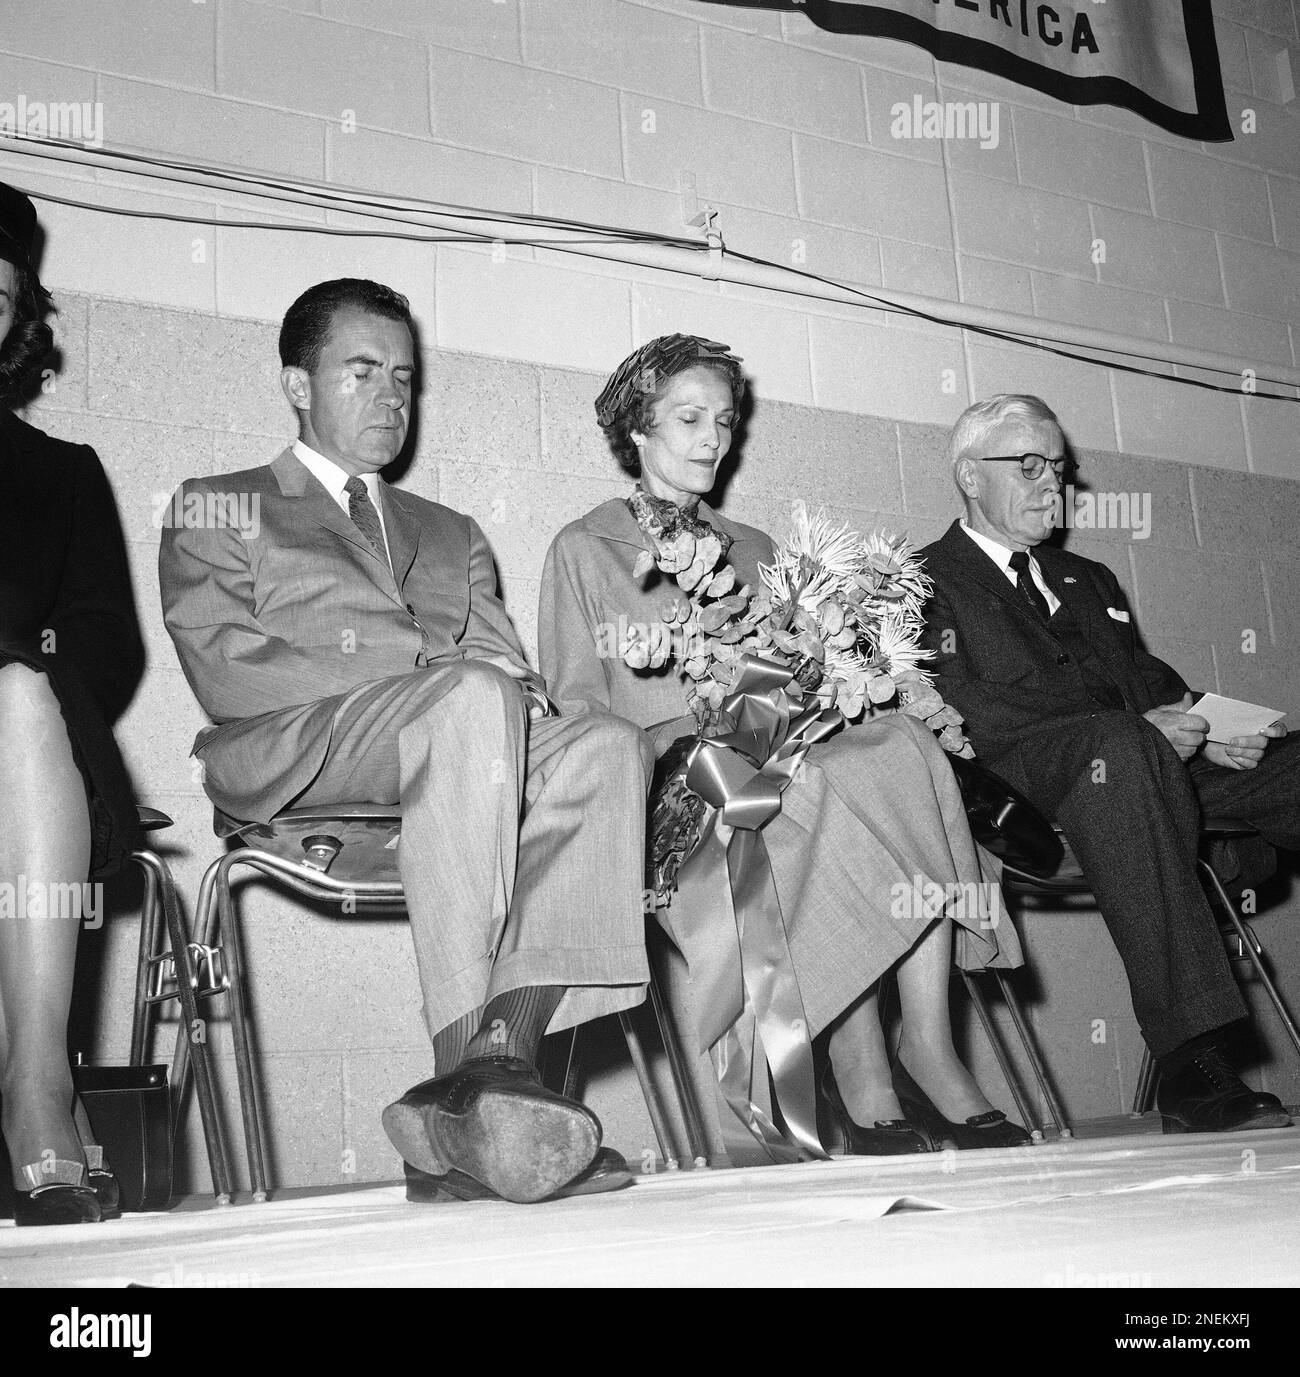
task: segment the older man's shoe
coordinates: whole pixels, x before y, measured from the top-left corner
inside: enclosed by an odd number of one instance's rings
[[[431,1175],[444,1176],[454,1170],[472,1178],[502,1198],[518,1203],[534,1203],[550,1196],[592,1166],[600,1146],[601,1128],[596,1116],[580,1104],[546,1089],[535,1067],[518,1058],[495,1056],[467,1060],[452,1072],[417,1085],[382,1112],[385,1131],[406,1162]]]
[[[1278,1099],[1270,1094],[1254,1091],[1242,1081],[1216,1045],[1199,1051],[1176,1072],[1162,1075],[1156,1098],[1164,1133],[1215,1132],[1289,1126],[1292,1121]]]
[[[404,1161],[407,1201],[412,1203],[433,1204],[502,1199],[495,1192],[465,1173],[454,1169],[443,1175],[432,1175]],[[547,1199],[562,1199],[619,1190],[632,1184],[633,1177],[623,1156],[613,1149],[602,1147],[591,1165],[571,1181],[557,1190]]]

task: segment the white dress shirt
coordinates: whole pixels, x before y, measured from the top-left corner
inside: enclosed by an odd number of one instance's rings
[[[960,523],[962,530],[996,563],[1013,586],[1018,584],[1016,572],[1010,568],[1011,549],[970,528],[964,519]],[[1054,615],[1061,604],[1060,600],[1048,586],[1037,561],[1030,550],[1029,555],[1029,569],[1036,585],[1045,597],[1050,615]]]
[[[324,487],[350,520],[350,496],[344,489],[351,476],[333,461],[307,446],[301,440],[297,440],[292,447],[292,452]],[[370,471],[359,475],[366,487],[367,493],[378,515],[390,567],[392,563],[380,490],[381,485],[377,472]]]

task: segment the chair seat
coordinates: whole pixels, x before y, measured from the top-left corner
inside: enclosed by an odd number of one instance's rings
[[[1203,840],[1214,840],[1222,838],[1251,836],[1257,833],[1256,827],[1241,819],[1228,816],[1217,816],[1213,817],[1203,817],[1201,823],[1201,835]]]
[[[214,808],[214,831],[229,842],[262,850],[297,864],[307,864],[307,841],[325,836],[338,844],[338,853],[327,869],[330,879],[342,882],[390,882],[398,885],[397,854],[402,822],[400,807],[364,803],[290,809],[276,815],[269,823],[243,822]]]

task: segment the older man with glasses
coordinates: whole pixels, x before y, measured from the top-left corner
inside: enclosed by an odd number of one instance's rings
[[[922,553],[935,586],[926,621],[939,690],[962,713],[979,758],[1061,826],[1075,852],[1125,966],[1137,1019],[1162,1073],[1157,1099],[1166,1131],[1207,1131],[1284,1126],[1291,1122],[1277,1098],[1246,1087],[1225,1057],[1226,1030],[1248,1016],[1195,870],[1201,813],[1244,817],[1274,846],[1300,850],[1300,781],[1296,743],[1280,724],[1225,744],[1206,741],[1207,721],[1188,711],[1193,699],[1180,675],[1142,648],[1117,578],[1106,566],[1043,543],[1058,524],[1068,462],[1063,431],[1054,413],[1037,397],[1002,394],[967,408],[951,433],[948,456],[967,514]]]

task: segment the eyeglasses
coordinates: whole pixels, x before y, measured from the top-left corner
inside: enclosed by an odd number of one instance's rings
[[[1027,479],[1033,481],[1041,477],[1046,468],[1050,466],[1055,476],[1059,479],[1067,477],[1074,472],[1075,466],[1066,458],[1051,460],[1038,453],[1028,453],[1020,455],[1000,456],[981,456],[981,462],[1013,462],[1019,464],[1022,475]]]

